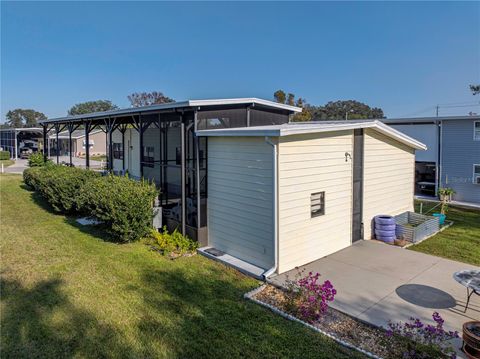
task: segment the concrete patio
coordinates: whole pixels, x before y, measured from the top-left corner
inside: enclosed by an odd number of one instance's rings
[[[471,298],[468,311],[463,313],[467,296],[467,289],[451,278],[454,272],[465,269],[478,269],[478,267],[384,244],[374,241],[359,241],[352,246],[304,266],[305,271],[319,272],[323,280],[330,279],[338,292],[332,307],[359,319],[378,326],[386,326],[389,320],[396,321],[406,321],[412,316],[431,322],[431,314],[437,310],[445,320],[445,328],[460,331],[464,322],[480,318],[480,297],[474,294]],[[288,277],[294,279],[297,269],[268,279],[272,284],[282,285]]]

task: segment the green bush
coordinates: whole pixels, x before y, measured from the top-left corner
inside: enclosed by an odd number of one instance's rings
[[[23,180],[25,184],[29,186],[33,189],[36,190],[40,188],[38,186],[39,178],[42,174],[41,171],[42,167],[34,167],[32,168],[28,168],[24,170],[23,175]]]
[[[47,159],[45,162],[43,154],[39,152],[31,154],[28,160],[28,166],[31,167],[38,167],[42,166],[54,164],[53,163],[50,159]]]
[[[104,177],[99,177],[89,180],[88,185],[81,188],[79,199],[79,206],[104,223],[108,232],[114,239],[125,242],[137,240],[147,235],[152,227],[153,213],[153,203],[158,193],[154,185],[145,181],[136,181],[132,180],[127,177],[122,177],[109,175]]]
[[[9,160],[10,158],[10,152],[8,151],[0,151],[0,160]]]
[[[150,245],[164,255],[177,256],[181,256],[195,251],[198,247],[198,242],[191,239],[187,236],[182,235],[177,229],[172,233],[168,233],[166,226],[164,226],[162,232],[159,232],[153,229],[150,232],[145,238],[146,244]]]
[[[90,179],[99,176],[96,173],[88,170],[57,165],[48,165],[50,166],[34,167],[24,171],[24,182],[33,188],[41,194],[53,208],[56,212],[69,213],[77,211],[81,213],[82,209],[78,205],[78,196],[83,185]]]

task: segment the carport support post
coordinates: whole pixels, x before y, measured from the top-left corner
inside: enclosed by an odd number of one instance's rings
[[[47,125],[43,125],[43,154],[44,162],[46,162],[48,158],[47,146],[48,147],[48,141],[47,137],[48,133],[47,129]]]
[[[195,176],[197,192],[196,194],[197,200],[197,229],[201,229],[201,192],[200,169],[200,138],[196,135],[197,129],[197,112],[195,109],[194,116],[194,131],[195,153]]]
[[[143,178],[144,170],[143,172],[144,155],[143,133],[144,129],[143,128],[143,123],[142,116],[143,115],[139,114],[139,120],[138,124],[139,132],[140,154],[140,177]]]
[[[86,162],[85,162],[87,170],[90,166],[90,159],[89,140],[90,125],[87,121],[85,124],[85,149],[86,147],[85,158]]]
[[[72,162],[72,126],[70,123],[68,128],[69,136],[69,161],[71,167],[73,163]]]
[[[56,138],[56,163],[59,164],[59,131],[60,127],[57,123],[55,126]]]
[[[181,127],[181,185],[182,189],[181,196],[182,203],[181,208],[181,216],[182,234],[186,236],[186,211],[187,207],[186,200],[186,182],[185,167],[186,163],[185,156],[185,125],[183,121],[183,115],[180,115]]]
[[[14,130],[14,140],[15,154],[14,159],[17,160],[18,158],[18,143],[17,136],[18,134],[16,130]]]

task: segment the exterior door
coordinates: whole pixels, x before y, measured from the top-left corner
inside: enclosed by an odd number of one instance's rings
[[[364,142],[363,129],[356,129],[354,132],[353,155],[353,193],[352,216],[352,242],[354,242],[363,239],[363,225],[362,220],[363,212],[362,214],[363,206],[363,168],[364,146]]]

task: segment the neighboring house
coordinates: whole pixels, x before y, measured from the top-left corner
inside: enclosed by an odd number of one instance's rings
[[[346,247],[358,240],[372,238],[372,218],[379,214],[395,215],[413,209],[415,150],[427,148],[422,143],[378,121],[366,120],[313,122],[308,124],[288,123],[290,115],[300,112],[300,108],[253,98],[243,99],[195,100],[60,118],[43,121],[46,133],[54,125],[84,125],[86,134],[91,126],[105,125],[110,142],[108,154],[112,172],[128,172],[131,176],[153,180],[161,191],[159,199],[164,221],[171,231],[176,228],[198,240],[204,251],[212,248],[222,251],[255,268],[266,276],[276,272],[280,273],[320,258]]]
[[[416,157],[416,194],[435,196],[439,188],[448,187],[455,189],[454,200],[475,203],[480,203],[480,116],[452,116],[446,117],[404,118],[382,120],[383,122],[412,137],[427,144],[429,150],[417,152]]]
[[[69,131],[63,131],[58,133],[58,148],[57,145],[57,137],[55,131],[49,135],[49,143],[48,152],[49,156],[53,156],[57,154],[58,151],[59,156],[68,156],[70,152],[69,139]],[[107,145],[105,132],[100,129],[90,132],[89,138],[90,150],[90,155],[105,155]],[[85,130],[73,130],[71,136],[72,142],[71,149],[73,157],[79,157],[85,155],[86,149]]]

